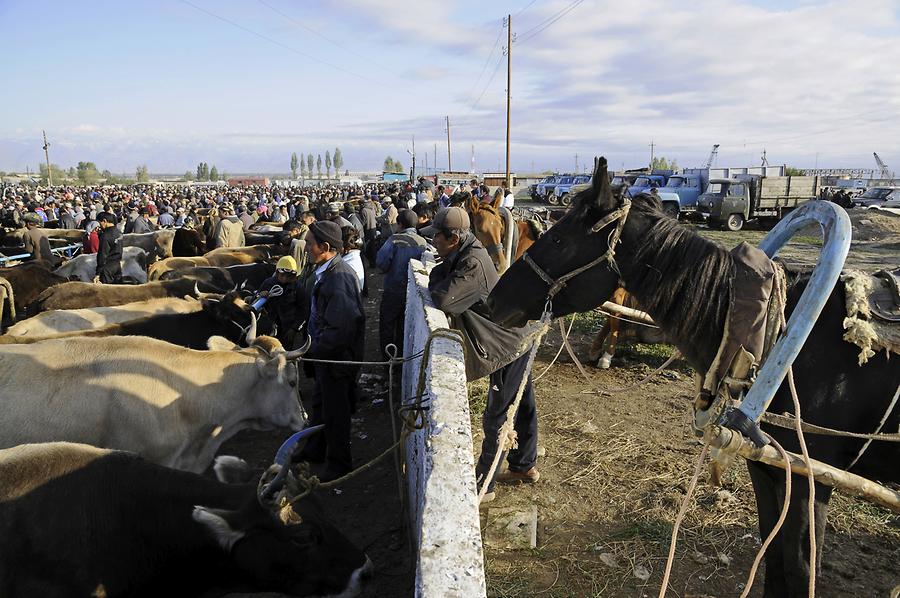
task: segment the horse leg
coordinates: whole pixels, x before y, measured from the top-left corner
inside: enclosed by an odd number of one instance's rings
[[[816,483],[814,520],[810,522],[808,508],[808,485],[805,477],[794,475],[792,479],[792,492],[786,520],[780,532],[767,551],[764,598],[795,597],[799,598],[808,596],[809,570],[809,524],[815,525],[817,551],[816,572],[820,570],[823,553],[828,505],[833,488]],[[755,490],[759,517],[760,536],[764,541],[777,521],[784,502],[785,478],[783,470],[748,460],[748,467]]]
[[[609,369],[612,357],[614,356],[621,329],[621,320],[613,317],[608,317],[609,334],[607,335],[603,354],[598,363],[598,367],[602,369]]]
[[[605,340],[610,331],[610,319],[608,318],[597,334],[594,339],[589,350],[588,359],[591,363],[596,363],[600,359]]]

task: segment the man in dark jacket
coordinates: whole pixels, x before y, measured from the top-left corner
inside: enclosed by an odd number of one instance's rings
[[[417,215],[411,210],[405,209],[398,214],[398,222],[403,230],[390,236],[378,252],[376,258],[376,265],[384,274],[383,289],[379,315],[379,344],[383,352],[387,344],[394,344],[402,353],[403,345],[403,335],[409,262],[413,259],[420,260],[427,248],[427,241],[416,232]]]
[[[306,248],[310,261],[315,267],[308,328],[312,341],[307,357],[326,360],[359,361],[363,358],[365,319],[356,273],[341,257],[343,242],[341,228],[331,221],[317,221],[310,225]],[[325,461],[325,467],[318,477],[323,481],[335,479],[352,470],[350,439],[351,414],[355,406],[355,380],[359,369],[358,365],[315,363],[315,382],[310,419],[310,425],[325,424],[324,435],[313,436],[300,456],[310,461]]]
[[[122,257],[122,234],[116,225],[116,220],[114,215],[108,212],[102,212],[97,216],[100,227],[100,242],[97,257],[96,275],[93,281],[108,284],[114,284],[121,283],[122,279],[121,263]]]
[[[489,485],[483,501],[492,500],[494,482],[508,483],[535,482],[540,478],[535,466],[537,455],[537,412],[527,352],[510,363],[491,374],[487,402],[483,416],[484,437],[480,456],[476,466],[476,475],[479,486],[485,483]],[[444,261],[430,272],[429,289],[434,304],[454,320],[469,309],[486,316],[489,312],[484,302],[499,279],[492,261],[486,250],[471,232],[468,214],[462,208],[450,207],[438,211],[429,230],[425,234],[433,234],[434,246]],[[498,433],[504,422],[508,408],[514,401],[523,376],[528,378],[515,419],[518,447],[507,454],[508,471],[495,475],[493,480],[485,480],[498,447]]]

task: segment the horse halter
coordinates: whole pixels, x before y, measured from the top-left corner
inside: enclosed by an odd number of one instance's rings
[[[564,289],[568,281],[582,273],[605,261],[609,262],[613,268],[617,269],[615,262],[615,247],[618,243],[628,214],[631,206],[631,200],[624,196],[620,207],[602,218],[591,227],[589,235],[597,233],[614,221],[618,221],[616,226],[610,234],[608,241],[608,250],[601,255],[588,263],[554,279],[531,258],[527,251],[521,256],[524,262],[529,265],[532,269],[548,286],[547,300],[548,306],[556,294]]]

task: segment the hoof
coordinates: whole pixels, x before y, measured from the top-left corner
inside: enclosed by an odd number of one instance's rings
[[[610,369],[611,363],[612,355],[605,353],[599,360],[597,363],[597,367],[601,369]]]

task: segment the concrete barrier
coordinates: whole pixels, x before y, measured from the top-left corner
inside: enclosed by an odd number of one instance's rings
[[[462,346],[457,342],[437,337],[433,342],[426,370],[424,402],[427,406],[425,428],[409,435],[406,445],[406,468],[411,524],[418,556],[415,593],[417,597],[435,598],[440,597],[478,598],[486,595],[483,554],[477,501],[471,426]],[[434,307],[427,289],[428,269],[416,260],[410,264],[405,324],[404,355],[412,355],[424,349],[430,332],[449,326],[446,316]],[[420,358],[405,363],[403,370],[403,398],[415,397],[421,362]]]

